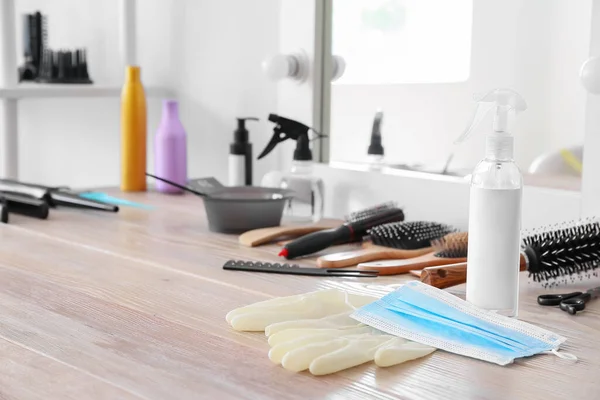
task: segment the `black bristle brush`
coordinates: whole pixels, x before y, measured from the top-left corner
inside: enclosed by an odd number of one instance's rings
[[[523,239],[524,247],[521,258],[521,270],[527,270],[531,279],[536,282],[546,282],[544,286],[551,286],[583,279],[598,275],[597,269],[600,265],[600,222],[595,219],[590,219],[553,227],[554,230],[543,229],[532,233]]]
[[[434,222],[424,221],[413,221],[409,222],[396,222],[375,226],[367,232],[370,240],[365,242],[362,249],[325,255],[320,257],[317,261],[317,266],[321,268],[341,268],[355,265],[365,262],[392,259],[406,259],[420,256],[433,250],[430,246],[431,241],[442,237],[456,230],[451,226]]]
[[[523,244],[520,259],[520,271],[527,271],[531,280],[542,283],[545,288],[598,276],[597,270],[600,266],[600,222],[594,219],[590,219],[542,228],[529,232],[524,232]],[[446,266],[426,268],[421,273],[421,281],[436,287],[442,288],[465,283],[467,274],[467,262]]]
[[[335,244],[342,244],[360,240],[366,235],[367,231],[375,226],[391,222],[404,221],[404,213],[395,203],[389,202],[355,213],[351,214],[346,218],[347,222],[336,228],[315,232],[305,235],[286,244],[278,255],[287,259],[291,259],[315,253]]]

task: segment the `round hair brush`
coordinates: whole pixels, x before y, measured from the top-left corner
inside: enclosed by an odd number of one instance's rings
[[[542,282],[545,287],[554,286],[569,281],[582,280],[585,275],[588,279],[592,276],[599,276],[596,270],[600,265],[600,222],[593,220],[588,220],[565,224],[559,228],[555,226],[539,229],[524,238],[522,251],[520,259],[520,271],[529,271],[529,278],[536,282]],[[444,288],[464,283],[466,282],[467,262],[453,265],[447,265],[439,267],[425,268],[421,274],[421,281],[439,288]]]
[[[455,232],[449,234],[438,240],[433,240],[433,251],[418,257],[407,259],[389,260],[361,263],[357,266],[359,270],[373,270],[378,271],[380,275],[393,275],[407,273],[413,270],[419,270],[428,267],[442,265],[454,264],[466,261],[468,245],[468,234],[461,232]]]
[[[370,241],[364,243],[365,248],[357,250],[325,255],[317,258],[317,266],[321,268],[341,268],[356,265],[363,262],[390,259],[406,259],[420,256],[433,250],[430,246],[431,241],[456,230],[448,225],[426,221],[413,221],[409,222],[397,222],[380,225],[368,230]]]

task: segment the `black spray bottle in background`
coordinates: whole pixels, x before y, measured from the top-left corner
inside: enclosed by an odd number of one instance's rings
[[[288,202],[284,211],[284,221],[289,222],[317,222],[323,217],[324,205],[324,185],[323,180],[313,174],[313,157],[310,142],[309,131],[313,131],[318,139],[325,137],[310,127],[300,122],[274,114],[270,114],[268,120],[274,123],[273,134],[269,142],[257,159],[261,159],[270,153],[278,144],[290,139],[296,142],[291,168],[288,173],[277,170],[266,173],[261,182],[261,186],[292,190],[295,194],[293,198]]]

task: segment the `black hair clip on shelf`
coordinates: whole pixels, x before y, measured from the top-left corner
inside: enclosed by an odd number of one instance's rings
[[[86,49],[62,50],[51,50],[48,46],[48,38],[47,17],[39,12],[32,14],[25,14],[23,21],[23,31],[24,64],[18,69],[19,81],[33,81],[41,83],[80,84],[89,84],[93,83],[89,76],[87,58],[87,53]]]
[[[80,49],[73,51],[61,51],[45,50],[42,57],[39,74],[36,81],[43,83],[63,83],[88,84],[92,83],[88,73],[87,62],[87,54],[85,49]]]

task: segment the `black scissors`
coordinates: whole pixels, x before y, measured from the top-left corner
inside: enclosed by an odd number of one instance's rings
[[[574,316],[577,312],[585,309],[585,304],[590,300],[599,296],[600,294],[600,287],[596,287],[585,292],[574,292],[566,294],[551,294],[541,295],[537,297],[538,304],[545,306],[560,306],[560,309]]]

